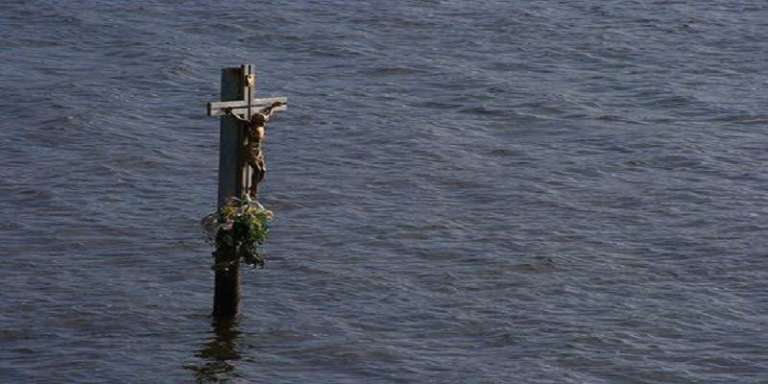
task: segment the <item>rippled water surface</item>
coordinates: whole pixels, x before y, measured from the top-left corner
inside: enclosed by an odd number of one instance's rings
[[[768,131],[768,4],[762,1],[407,1],[205,2],[201,1],[3,1],[0,5],[0,303],[0,383],[266,382],[312,383],[765,383],[768,378]],[[276,212],[266,269],[244,275],[243,317],[236,324],[211,325],[212,279],[210,249],[200,234],[197,221],[215,207],[219,122],[205,116],[204,103],[218,99],[220,68],[255,63],[261,96],[289,96],[290,108],[270,124],[267,154],[270,170],[263,188],[264,203]]]

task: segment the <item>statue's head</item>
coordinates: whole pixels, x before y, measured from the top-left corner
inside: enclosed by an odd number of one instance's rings
[[[251,124],[255,126],[263,126],[268,118],[263,114],[261,113],[255,113],[251,118]]]

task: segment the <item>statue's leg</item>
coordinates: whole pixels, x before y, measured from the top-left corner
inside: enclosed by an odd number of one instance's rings
[[[254,160],[252,165],[251,163],[252,171],[252,197],[256,197],[258,194],[258,184],[264,179],[265,175],[265,166],[263,156],[259,155]]]

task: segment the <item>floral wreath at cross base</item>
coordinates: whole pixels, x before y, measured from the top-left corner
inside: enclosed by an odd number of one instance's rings
[[[206,216],[203,220],[202,224],[207,236],[208,242],[216,249],[212,254],[215,260],[212,269],[218,271],[228,271],[241,262],[250,266],[263,268],[265,259],[260,247],[264,244],[269,232],[270,222],[273,218],[273,213],[265,208],[258,202],[247,196],[242,199],[234,198],[228,199],[225,205],[217,211]]]

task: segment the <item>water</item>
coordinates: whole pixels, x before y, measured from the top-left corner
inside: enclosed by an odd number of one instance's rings
[[[435,382],[444,383],[765,383],[768,378],[768,208],[767,189],[768,6],[760,1],[600,2],[417,1],[202,2],[32,1],[0,3],[0,211],[4,215],[0,228],[0,383],[216,382],[355,383]],[[210,249],[200,234],[198,220],[214,208],[216,198],[218,121],[205,116],[204,103],[218,100],[220,68],[255,63],[260,96],[289,96],[290,108],[271,123],[267,147],[268,169],[263,202],[278,215],[267,248],[267,269],[245,274],[243,314],[238,323],[211,325],[212,279]]]

